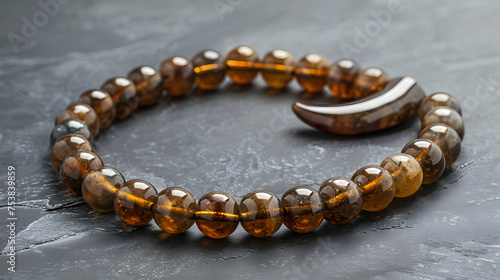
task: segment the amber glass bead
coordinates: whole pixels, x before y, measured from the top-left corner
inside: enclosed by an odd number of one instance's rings
[[[118,190],[125,182],[123,175],[118,171],[111,167],[104,166],[96,170],[89,172],[85,177],[82,184],[82,196],[90,207],[96,211],[103,212],[109,212],[114,211],[114,198],[118,192]]]
[[[238,204],[233,197],[223,192],[212,192],[205,195],[198,201],[196,213],[195,214],[195,218],[197,226],[202,233],[211,238],[218,239],[225,238],[235,231],[239,222],[239,209]]]
[[[460,137],[456,131],[450,127],[444,124],[438,123],[429,126],[423,129],[418,138],[427,139],[432,141],[439,146],[441,150],[444,154],[446,162],[446,167],[450,166],[456,161],[460,154],[461,150],[461,142]]]
[[[164,190],[159,193],[153,207],[153,213],[154,219],[157,225],[166,232],[172,234],[179,234],[188,230],[194,223],[194,216],[196,209],[196,201],[193,195],[185,189],[177,187],[172,187]]]
[[[356,218],[362,209],[363,201],[363,197],[360,189],[354,182],[349,179],[341,177],[334,177],[323,183],[319,190],[320,196],[325,205],[325,220],[335,225],[342,225],[350,222]]]
[[[428,184],[433,182],[437,180],[441,175],[445,169],[446,163],[444,155],[438,145],[430,140],[426,139],[415,139],[407,144],[403,149],[402,153],[408,154],[412,156],[419,162],[423,172],[423,184]]]
[[[385,209],[392,201],[395,195],[395,191],[394,180],[389,172],[381,167],[373,165],[360,168],[353,176],[352,180],[357,184],[361,191],[363,196],[363,205],[362,209],[366,211],[375,212]]]
[[[224,60],[227,67],[227,73],[230,78],[237,84],[241,85],[245,85],[251,83],[258,74],[258,67],[259,59],[257,54],[254,49],[248,46],[239,46],[229,51]]]
[[[285,50],[279,49],[275,49],[265,55],[262,61],[261,73],[263,78],[267,83],[271,87],[277,89],[281,89],[287,86],[294,76],[295,62],[293,55],[289,52]]]
[[[420,187],[422,183],[423,179],[423,172],[421,167],[419,163],[416,159],[411,156],[407,154],[397,153],[399,154],[394,154],[388,157],[382,162],[381,167],[388,171],[394,179],[395,197],[402,198],[410,196],[414,194]]]
[[[430,125],[439,123],[447,125],[456,131],[459,135],[462,140],[464,136],[464,125],[463,120],[459,113],[453,109],[448,107],[436,107],[428,112],[425,116],[423,121],[421,123],[421,128],[423,129]]]
[[[100,125],[98,117],[96,113],[89,105],[81,103],[76,103],[78,104],[73,104],[68,106],[64,112],[56,118],[56,124],[58,124],[65,120],[72,119],[76,119],[80,120],[86,124],[90,130],[93,137],[97,136],[100,129]]]
[[[102,130],[110,126],[115,116],[115,109],[112,98],[106,91],[100,90],[95,89],[93,90],[89,90],[83,93],[80,97],[78,101],[80,103],[86,104],[93,108],[98,117],[100,125],[100,129]]]
[[[53,145],[55,141],[64,136],[70,134],[75,134],[80,135],[85,138],[91,142],[93,141],[92,135],[87,125],[81,121],[76,119],[69,119],[61,122],[54,127],[51,133],[50,140],[50,144]]]
[[[124,77],[113,77],[104,82],[101,89],[109,93],[113,100],[115,109],[115,118],[121,120],[125,119],[133,113],[136,109],[138,105],[138,100],[137,96],[136,89],[133,82],[129,79]]]
[[[169,96],[174,97],[178,97],[186,95],[192,87],[194,82],[194,69],[193,65],[190,61],[183,57],[179,56],[173,56],[165,60],[160,64],[159,69],[161,76],[163,80],[163,87]]]
[[[320,225],[324,217],[324,205],[317,191],[311,187],[303,186],[299,186],[290,189],[286,192],[284,194],[282,198],[282,205],[285,211],[285,215],[283,223],[291,230],[298,233],[307,233],[312,231]]]
[[[270,192],[258,190],[249,193],[244,197],[240,203],[240,214],[242,219],[241,224],[242,226],[250,235],[258,237],[268,237],[275,233],[282,225],[284,213],[281,203],[278,197]]]
[[[118,217],[127,224],[135,226],[140,226],[149,222],[153,217],[152,208],[157,196],[157,192],[154,186],[143,180],[136,179],[125,182],[118,191],[114,199],[114,209]]]
[[[74,134],[69,134],[64,136],[59,139],[52,145],[51,150],[51,154],[50,156],[52,165],[57,173],[59,173],[61,165],[67,156],[78,150],[82,150],[87,151],[94,152],[94,149],[91,143],[87,139],[80,135]]]
[[[132,70],[128,75],[127,75],[129,79],[133,81],[136,89],[137,98],[139,107],[146,107],[151,106],[158,102],[162,94],[163,88],[162,83],[162,79],[159,73],[153,68],[149,66],[140,66]]]
[[[295,70],[296,77],[298,82],[302,87],[305,90],[309,92],[317,92],[322,91],[325,86],[327,82],[327,78],[329,70],[329,64],[325,57],[321,56],[322,55],[312,53],[307,55],[300,59],[296,65]]]
[[[343,100],[354,99],[354,93],[351,89],[355,76],[361,71],[360,67],[357,63],[352,60],[348,59],[342,59],[332,64],[329,71],[327,82],[328,82],[328,86],[333,95]]]
[[[382,69],[374,67],[369,67],[360,72],[355,77],[351,89],[352,93],[357,99],[361,98],[366,97],[382,90],[387,84],[390,80],[389,76],[385,73]]]
[[[213,50],[204,50],[195,55],[192,59],[195,75],[195,83],[199,89],[207,91],[214,90],[221,84],[225,77],[226,71],[226,67],[220,53]]]
[[[461,106],[456,98],[446,93],[442,92],[438,92],[428,96],[424,99],[422,101],[420,105],[419,111],[419,115],[421,122],[427,113],[431,110],[437,107],[443,106],[452,108],[456,111],[461,115],[462,114],[461,110]]]
[[[61,180],[64,186],[71,192],[77,195],[81,195],[81,187],[85,176],[91,171],[99,169],[103,166],[103,162],[98,155],[92,152],[88,151],[78,150],[69,155],[63,162],[60,168],[60,172]]]

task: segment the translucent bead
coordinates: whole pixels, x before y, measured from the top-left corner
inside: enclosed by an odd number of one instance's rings
[[[81,188],[84,178],[90,171],[97,170],[103,166],[103,163],[99,156],[93,152],[87,151],[78,150],[69,155],[64,161],[61,166],[60,171],[61,180],[64,186],[71,192],[77,195],[81,196]]]
[[[447,107],[436,107],[428,112],[425,116],[423,121],[421,123],[421,128],[423,129],[430,125],[439,123],[447,125],[456,131],[459,135],[461,140],[463,140],[464,134],[464,124],[462,118],[458,112],[451,108]]]
[[[192,59],[192,62],[194,67],[195,77],[195,84],[202,90],[209,91],[214,90],[221,84],[225,77],[226,73],[226,67],[220,53],[213,50],[205,50],[195,55]]]
[[[348,100],[354,98],[354,93],[351,89],[355,76],[361,71],[360,67],[357,63],[352,60],[348,59],[342,59],[332,64],[329,71],[328,78],[328,86],[333,95],[343,100]]]
[[[100,125],[100,129],[102,130],[110,126],[115,116],[116,111],[114,106],[112,97],[105,91],[101,90],[93,89],[95,90],[89,90],[83,93],[82,94],[77,102],[89,105],[94,110],[98,117]]]
[[[280,49],[276,49],[266,54],[262,61],[262,76],[269,86],[276,89],[281,89],[287,86],[294,77],[295,61],[293,55],[289,52],[285,50]]]
[[[80,120],[86,124],[90,130],[93,137],[97,136],[100,129],[100,125],[98,117],[94,110],[87,104],[80,103],[76,104],[69,105],[63,113],[56,118],[56,124],[58,124],[65,120],[72,119],[76,119]]]
[[[281,203],[278,197],[270,192],[257,190],[249,193],[243,198],[240,204],[240,213],[242,220],[241,222],[242,226],[250,235],[258,237],[268,237],[275,233],[282,225],[284,213]]]
[[[124,222],[130,225],[139,226],[146,224],[153,218],[152,208],[157,196],[157,191],[153,185],[143,180],[136,179],[125,182],[118,191],[114,199],[114,209],[118,217]]]
[[[259,63],[259,59],[257,54],[254,49],[248,46],[239,46],[229,51],[224,60],[227,67],[227,73],[230,78],[237,84],[242,85],[246,85],[252,82],[257,75],[258,71],[257,64]]]
[[[161,63],[159,67],[159,70],[163,80],[163,87],[167,93],[171,97],[180,97],[185,95],[189,92],[193,85],[194,81],[194,69],[193,65],[190,61],[183,57],[179,56],[174,56],[169,58],[168,58]]]
[[[291,188],[291,189],[284,193],[282,200],[282,205],[285,211],[285,215],[283,223],[291,230],[298,233],[307,233],[316,229],[321,223],[324,217],[324,205],[317,191],[311,187],[301,186]]]
[[[365,69],[355,76],[351,89],[352,93],[351,94],[359,98],[357,99],[366,97],[382,90],[387,84],[390,80],[389,76],[380,68],[371,67]]]
[[[450,127],[444,124],[438,123],[429,126],[423,129],[419,136],[419,138],[431,140],[432,141],[439,146],[441,150],[444,154],[446,162],[446,167],[450,166],[456,161],[460,154],[461,150],[461,142],[460,137],[456,131]]]
[[[109,93],[113,100],[115,109],[115,118],[121,120],[125,119],[133,113],[136,109],[138,105],[138,100],[137,96],[136,89],[133,82],[129,79],[124,77],[113,77],[104,82],[101,89]]]
[[[334,177],[323,183],[319,190],[320,196],[325,205],[325,220],[335,225],[341,225],[346,224],[354,220],[358,215],[362,209],[363,199],[361,191],[355,183],[349,179],[341,177]]]
[[[114,211],[114,198],[117,194],[119,189],[125,182],[123,175],[118,171],[111,167],[104,166],[96,170],[91,171],[85,176],[82,185],[82,195],[86,202],[93,210],[101,212],[109,212]]]
[[[159,73],[153,67],[147,66],[140,66],[132,70],[128,75],[127,75],[129,79],[133,81],[136,89],[138,104],[139,107],[146,107],[151,106],[158,102],[162,95],[163,90],[162,79]]]
[[[422,101],[419,108],[419,115],[421,122],[427,113],[434,108],[442,106],[449,107],[457,111],[461,116],[461,106],[456,98],[446,93],[442,92],[438,92],[428,96],[424,99]]]
[[[393,200],[395,193],[394,181],[390,173],[386,170],[379,166],[371,165],[360,168],[353,176],[352,180],[357,184],[361,191],[363,196],[363,205],[362,209],[366,211],[375,212],[385,209]]]
[[[421,167],[419,163],[416,159],[411,156],[407,154],[398,153],[392,155],[388,157],[382,162],[381,167],[388,171],[394,179],[395,197],[402,198],[410,196],[414,194],[420,187],[422,183],[423,179],[423,172]]]
[[[233,197],[223,192],[212,192],[203,196],[198,202],[195,217],[197,226],[202,233],[211,238],[216,239],[225,238],[235,231],[239,222],[239,209],[238,204]]]
[[[194,217],[196,209],[196,201],[193,195],[185,189],[177,187],[171,187],[160,192],[153,206],[153,214],[156,224],[164,231],[171,234],[179,234],[188,230],[194,223]]]
[[[446,163],[444,155],[439,147],[431,141],[427,139],[415,139],[407,144],[403,149],[402,153],[408,154],[412,156],[419,162],[423,172],[423,179],[422,183],[427,184],[431,183],[437,180],[441,175],[445,169]]]
[[[302,88],[308,92],[318,92],[322,91],[325,86],[327,82],[327,78],[329,70],[329,66],[328,62],[325,57],[321,55],[312,53],[307,55],[299,60],[299,61],[296,65],[295,72],[298,83],[302,86]]]
[[[60,138],[52,145],[51,152],[50,156],[52,165],[57,173],[59,173],[61,165],[67,156],[78,150],[82,150],[87,151],[94,152],[94,149],[91,143],[84,137],[80,135],[74,134],[69,134]]]
[[[92,142],[93,138],[91,133],[87,125],[81,121],[76,119],[69,119],[63,121],[55,126],[52,130],[50,140],[50,144],[53,145],[55,141],[66,135],[71,134],[75,134],[80,135],[85,138],[90,142]]]

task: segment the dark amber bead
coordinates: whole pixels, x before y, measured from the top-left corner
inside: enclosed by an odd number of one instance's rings
[[[76,134],[82,136],[91,142],[93,141],[92,135],[87,125],[81,121],[76,119],[69,119],[63,121],[55,126],[51,132],[50,143],[53,146],[54,142],[63,136],[70,134]]]
[[[103,212],[109,212],[114,211],[114,198],[117,194],[119,189],[125,182],[123,175],[118,171],[111,167],[104,166],[96,170],[91,171],[85,176],[82,185],[82,196],[90,207],[96,211]]]
[[[220,53],[213,50],[205,50],[195,55],[192,59],[195,75],[195,84],[202,90],[211,91],[209,90],[214,90],[221,84],[225,77],[226,71],[226,67]]]
[[[266,54],[262,61],[261,73],[263,78],[267,83],[271,87],[277,89],[281,89],[287,86],[294,76],[295,62],[293,55],[289,52],[285,50],[280,49],[276,49]]]
[[[193,195],[185,189],[176,187],[171,187],[160,192],[153,206],[153,213],[154,219],[157,225],[166,232],[172,234],[179,234],[185,232],[194,224],[194,216],[196,209],[196,201]]]
[[[434,143],[430,140],[426,139],[415,139],[407,144],[403,149],[402,153],[408,154],[412,156],[419,162],[423,172],[423,184],[428,184],[433,182],[437,180],[441,175],[445,169],[446,163],[444,155],[439,147]]]
[[[351,89],[352,93],[351,94],[355,96],[359,99],[360,98],[366,97],[382,90],[387,84],[390,80],[389,76],[380,68],[371,67],[363,70],[355,76]]]
[[[382,162],[381,167],[388,171],[394,179],[395,197],[402,198],[410,196],[414,194],[420,187],[422,183],[423,179],[423,172],[421,167],[419,163],[416,159],[411,156],[407,154],[397,153],[399,154],[394,154],[388,157]]]
[[[329,64],[325,57],[321,56],[322,55],[312,53],[307,55],[300,59],[296,65],[295,70],[297,81],[302,87],[305,90],[309,92],[317,92],[322,91],[325,86],[327,82],[327,78],[329,70]]]
[[[453,109],[448,107],[436,107],[428,112],[425,116],[421,124],[421,128],[423,129],[430,125],[439,123],[447,125],[456,131],[459,135],[461,140],[463,140],[464,134],[464,125],[463,120],[459,113]]]
[[[193,65],[190,61],[183,57],[179,56],[174,56],[165,60],[161,63],[159,67],[159,71],[163,80],[163,87],[169,96],[174,97],[178,97],[186,95],[192,87],[194,82],[194,69]]]
[[[130,79],[123,77],[113,77],[104,82],[101,89],[109,93],[113,100],[115,109],[115,118],[121,120],[125,119],[133,113],[136,109],[138,105],[138,99],[136,91],[134,84]]]
[[[132,70],[128,75],[127,75],[129,79],[133,81],[136,89],[137,98],[139,107],[146,107],[151,106],[158,102],[162,94],[163,88],[162,79],[159,73],[153,68],[149,66],[140,66]]]
[[[211,238],[218,239],[225,238],[235,231],[239,222],[239,209],[238,204],[233,197],[223,192],[212,192],[203,196],[198,202],[195,217],[197,226],[202,233]]]
[[[278,197],[270,192],[258,190],[251,192],[244,197],[240,203],[240,214],[242,219],[241,224],[242,226],[250,235],[258,237],[268,237],[275,233],[282,225],[284,213],[281,203]]]
[[[115,109],[112,98],[106,91],[100,90],[95,89],[93,90],[89,90],[83,93],[77,102],[86,104],[93,108],[98,117],[100,125],[100,129],[102,130],[110,126],[115,116]]]
[[[97,136],[100,129],[100,125],[98,117],[94,110],[88,105],[81,103],[73,104],[68,106],[64,112],[56,118],[56,124],[58,124],[65,120],[72,119],[76,119],[80,120],[86,124],[90,130],[93,137]]]
[[[248,46],[239,46],[229,51],[224,60],[227,67],[227,73],[230,78],[237,84],[241,85],[245,85],[251,83],[258,74],[258,67],[259,59],[257,54],[254,49]]]
[[[285,215],[283,223],[291,230],[298,233],[307,233],[312,231],[320,225],[324,217],[324,205],[317,191],[311,187],[303,186],[298,186],[291,189],[284,193],[282,200],[282,205],[285,211]]]
[[[420,105],[419,111],[419,115],[421,122],[427,113],[431,110],[437,107],[443,106],[452,108],[456,111],[461,115],[462,114],[461,110],[461,106],[456,98],[446,93],[442,92],[438,92],[428,96],[424,99],[422,101]]]
[[[71,192],[77,195],[81,195],[81,187],[85,176],[91,171],[96,170],[102,167],[103,163],[99,156],[93,152],[87,151],[78,150],[69,155],[63,162],[60,168],[60,172],[61,180],[64,186]]]
[[[80,135],[74,134],[69,134],[64,136],[59,139],[52,145],[51,150],[51,154],[50,156],[52,165],[57,173],[59,173],[61,165],[67,156],[78,150],[82,150],[87,151],[94,152],[94,149],[91,143],[84,137]]]
[[[360,67],[357,63],[352,60],[348,59],[342,59],[332,64],[329,71],[327,82],[328,82],[328,86],[333,95],[343,100],[354,99],[354,93],[351,89],[355,76],[361,71]]]
[[[360,168],[353,176],[352,180],[357,184],[361,191],[363,196],[363,205],[362,209],[366,211],[375,212],[385,209],[392,201],[395,195],[395,190],[394,181],[390,173],[386,170],[379,166],[371,165]]]
[[[456,131],[450,127],[444,124],[438,123],[429,126],[423,129],[418,138],[427,139],[432,141],[439,146],[441,150],[444,154],[446,162],[446,167],[450,166],[456,161],[460,154],[461,150],[461,142],[460,137]]]
[[[135,226],[140,226],[149,222],[153,217],[152,208],[157,196],[157,192],[154,186],[143,180],[136,179],[125,182],[118,191],[114,199],[114,209],[118,217],[127,224]]]
[[[341,177],[334,177],[323,183],[319,190],[320,196],[325,205],[325,220],[335,225],[342,225],[350,222],[356,218],[362,209],[363,197],[360,189],[354,182],[349,179]]]

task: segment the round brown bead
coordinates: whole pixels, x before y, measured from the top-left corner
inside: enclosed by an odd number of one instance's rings
[[[115,118],[121,120],[125,119],[133,113],[136,109],[138,105],[138,100],[137,96],[136,89],[133,82],[129,79],[124,77],[113,77],[104,82],[101,89],[109,93],[114,103],[115,111]]]
[[[213,50],[204,50],[197,54],[192,58],[192,62],[194,67],[195,77],[195,84],[202,90],[209,91],[214,90],[221,84],[225,77],[226,73],[226,67],[220,53]]]
[[[324,217],[324,205],[317,191],[311,187],[303,186],[299,186],[290,189],[286,192],[284,194],[282,198],[282,205],[285,211],[285,216],[283,222],[287,228],[298,233],[307,233],[313,231],[320,225]]]
[[[415,139],[407,144],[403,149],[402,153],[408,154],[412,156],[419,162],[423,172],[423,179],[422,183],[427,184],[431,183],[437,180],[441,175],[445,169],[446,163],[444,155],[439,147],[431,141],[427,139]]]
[[[81,187],[85,176],[91,171],[96,170],[103,166],[103,162],[98,155],[92,152],[88,151],[77,150],[68,156],[64,161],[61,166],[60,171],[61,180],[64,186],[71,192],[77,195],[81,195]]]
[[[52,145],[51,152],[50,156],[52,165],[56,172],[59,173],[61,165],[67,156],[78,150],[82,150],[87,151],[94,152],[94,149],[91,143],[84,137],[80,135],[74,134],[69,134],[64,136],[59,139]]]
[[[111,167],[104,166],[96,170],[91,171],[85,176],[82,185],[82,195],[86,202],[93,210],[101,212],[109,212],[114,211],[114,198],[118,192],[118,190],[125,182],[123,175],[118,171]]]
[[[89,105],[94,110],[98,117],[100,125],[100,129],[102,130],[110,126],[114,118],[116,113],[113,101],[110,95],[106,92],[102,90],[95,89],[93,90],[89,90],[83,93],[82,94],[77,102]]]
[[[129,79],[133,81],[136,89],[137,98],[139,107],[146,107],[151,106],[158,102],[161,97],[163,90],[162,79],[159,73],[153,67],[147,66],[140,66],[132,70],[128,75],[127,75]]]
[[[325,212],[324,219],[334,225],[341,225],[346,224],[354,220],[358,215],[362,209],[363,201],[363,197],[360,189],[354,182],[349,179],[341,177],[334,177],[323,183],[319,190],[320,196],[325,205]]]
[[[89,105],[81,103],[76,103],[78,104],[73,104],[68,106],[64,112],[56,118],[56,124],[58,124],[65,120],[72,119],[76,119],[80,120],[86,124],[91,132],[93,137],[94,137],[98,134],[100,129],[100,125],[98,117],[96,113]]]
[[[254,49],[248,46],[239,46],[229,51],[224,60],[227,68],[227,73],[230,78],[237,84],[241,85],[245,85],[251,83],[258,74],[258,70],[257,65],[259,62],[259,58],[257,54]]]
[[[197,226],[202,233],[211,238],[218,239],[225,238],[235,231],[239,222],[239,209],[238,204],[233,197],[223,192],[212,192],[205,195],[198,201],[197,208],[195,215],[195,219]]]
[[[171,234],[179,234],[188,230],[194,223],[194,216],[196,209],[196,201],[193,195],[185,189],[176,187],[171,187],[160,192],[153,206],[153,214],[156,224],[164,231]]]
[[[135,226],[140,226],[149,222],[153,217],[152,208],[157,196],[157,192],[154,186],[148,182],[143,180],[136,179],[125,182],[118,191],[114,199],[114,209],[118,217],[127,224]]]
[[[85,138],[90,142],[92,142],[93,138],[91,133],[87,125],[83,122],[77,119],[69,119],[64,121],[54,126],[50,136],[50,144],[53,145],[56,141],[65,135],[74,134],[80,135]]]
[[[441,150],[444,154],[446,162],[446,167],[450,166],[456,161],[460,154],[461,150],[461,142],[460,137],[456,131],[450,127],[444,124],[439,123],[437,124],[433,124],[423,129],[418,138],[427,139],[432,141],[439,146]]]
[[[410,196],[414,194],[420,187],[422,183],[423,179],[423,172],[421,167],[419,163],[416,159],[411,156],[407,154],[397,153],[399,154],[394,154],[388,157],[381,163],[381,167],[388,171],[394,179],[395,193],[395,197],[402,198]]]
[[[419,109],[419,115],[421,122],[427,113],[434,108],[442,106],[449,107],[457,111],[460,115],[462,114],[461,110],[461,106],[456,98],[446,93],[442,92],[438,92],[428,96],[422,100]]]
[[[284,213],[280,200],[277,196],[270,192],[257,190],[249,193],[243,198],[240,204],[241,225],[250,235],[258,237],[268,237],[275,233],[282,225]]]
[[[353,83],[356,76],[360,71],[360,67],[357,63],[352,60],[348,59],[342,59],[332,64],[330,68],[327,81],[328,81],[328,86],[333,95],[343,100],[346,100],[354,98],[354,93],[351,89]]]
[[[163,87],[167,93],[171,97],[178,97],[186,95],[192,87],[194,82],[194,69],[193,65],[190,61],[185,58],[181,56],[173,56],[165,60],[160,64],[159,69],[161,76],[163,80]]]
[[[325,57],[318,54],[313,53],[307,55],[300,59],[296,65],[295,70],[296,77],[298,82],[302,87],[305,90],[309,92],[317,92],[322,91],[325,86],[327,82],[327,78],[329,70],[329,66],[328,62]]]
[[[353,175],[352,180],[357,184],[361,191],[363,196],[363,205],[362,209],[366,211],[375,212],[385,209],[393,200],[395,193],[394,181],[390,173],[386,170],[379,166],[369,165],[361,168]]]
[[[351,89],[352,93],[350,94],[355,96],[359,99],[360,98],[366,97],[374,93],[381,91],[387,84],[390,80],[389,76],[385,73],[382,69],[374,67],[370,67],[365,69],[356,75],[353,82]]]
[[[271,87],[277,89],[281,89],[287,86],[294,77],[295,61],[293,55],[289,52],[285,50],[279,49],[275,49],[266,54],[262,61],[262,66],[261,73],[263,78],[267,83]]]
[[[448,107],[436,107],[428,112],[425,116],[423,121],[421,123],[421,128],[423,129],[430,125],[439,123],[447,125],[456,131],[459,135],[461,140],[463,140],[464,134],[464,125],[463,120],[459,113],[453,109]]]

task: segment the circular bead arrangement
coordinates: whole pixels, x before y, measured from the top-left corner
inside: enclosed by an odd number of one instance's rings
[[[322,91],[327,85],[333,95],[342,100],[348,100],[364,98],[382,90],[389,83],[389,77],[383,70],[374,67],[363,69],[355,62],[349,59],[342,59],[329,66],[325,57],[318,54],[307,54],[296,63],[292,54],[285,50],[277,49],[267,53],[261,61],[255,50],[248,46],[239,46],[230,51],[224,59],[217,51],[205,50],[195,55],[191,61],[183,57],[175,56],[168,58],[161,63],[158,70],[149,66],[141,66],[134,69],[125,77],[113,77],[104,82],[100,88],[84,92],[75,104],[69,105],[63,113],[57,117],[50,139],[52,145],[50,159],[63,184],[70,192],[82,196],[93,210],[103,212],[114,212],[127,224],[137,226],[145,225],[153,219],[161,229],[170,234],[179,234],[186,231],[195,223],[202,233],[211,238],[225,238],[235,231],[239,223],[250,234],[257,237],[268,237],[275,233],[283,224],[293,232],[304,233],[313,231],[325,220],[334,225],[343,225],[355,220],[361,210],[374,212],[384,210],[395,197],[407,197],[412,195],[424,184],[429,184],[437,180],[446,168],[458,159],[464,134],[464,125],[458,100],[446,93],[440,92],[430,95],[420,102],[419,112],[422,128],[419,138],[408,143],[401,152],[389,156],[379,165],[361,167],[351,178],[335,177],[324,182],[318,190],[305,186],[297,186],[286,191],[281,198],[268,191],[256,190],[244,196],[240,203],[225,192],[210,192],[197,201],[189,191],[178,187],[170,187],[158,193],[155,187],[147,181],[137,179],[126,181],[118,170],[104,165],[91,144],[100,131],[110,126],[114,119],[124,120],[139,107],[151,106],[161,99],[163,91],[173,98],[187,95],[195,83],[200,90],[214,90],[221,84],[227,74],[236,84],[245,85],[251,83],[259,72],[270,87],[280,89],[286,87],[295,76],[304,90],[311,92]]]

